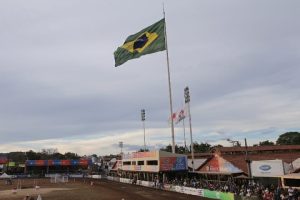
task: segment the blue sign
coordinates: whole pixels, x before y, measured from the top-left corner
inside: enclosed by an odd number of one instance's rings
[[[174,168],[176,170],[186,170],[187,168],[186,169],[187,163],[187,161],[185,157],[177,157],[176,162]]]
[[[269,165],[262,165],[258,168],[264,171],[267,171],[271,169],[271,166]]]

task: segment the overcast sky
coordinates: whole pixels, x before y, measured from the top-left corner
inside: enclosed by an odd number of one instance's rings
[[[138,59],[131,60],[115,69],[113,53],[124,42],[127,37],[154,23],[162,18],[162,1],[120,0],[105,1],[95,0],[64,0],[60,1],[48,0],[1,0],[0,6],[0,152],[35,150],[39,151],[45,148],[56,148],[62,153],[69,151],[75,152],[81,155],[96,154],[101,155],[119,153],[118,141],[124,141],[124,152],[136,151],[143,147],[143,127],[140,117],[141,108],[146,110],[146,144],[151,150],[160,148],[171,143],[171,130],[167,120],[170,114],[166,59],[166,51],[144,56]],[[183,91],[186,86],[190,87],[193,140],[199,143],[206,142],[212,145],[219,144],[230,146],[226,139],[239,140],[242,144],[245,137],[250,145],[266,140],[275,141],[285,131],[300,131],[300,1],[254,0],[249,1],[231,0],[222,1],[208,0],[164,0],[166,17],[174,111],[180,109],[184,102]],[[182,123],[175,126],[175,143],[183,146],[184,136]],[[187,143],[190,143],[189,130],[187,125],[186,130]]]

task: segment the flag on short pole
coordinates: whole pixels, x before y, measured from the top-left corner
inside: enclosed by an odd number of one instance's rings
[[[163,17],[163,19],[144,29],[135,34],[131,35],[127,38],[122,46],[118,47],[116,51],[114,53],[115,63],[115,67],[121,65],[131,59],[139,58],[141,56],[148,54],[154,53],[160,51],[166,50],[165,39],[165,20]]]

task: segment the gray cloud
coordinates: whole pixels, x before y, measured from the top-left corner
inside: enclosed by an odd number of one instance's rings
[[[97,136],[102,137],[113,134],[122,134],[126,132],[135,132],[141,128],[140,113],[141,108],[146,108],[147,128],[155,128],[164,132],[169,129],[167,122],[169,114],[167,73],[165,52],[148,55],[138,59],[129,61],[118,68],[114,68],[113,51],[122,44],[127,36],[136,32],[162,18],[161,2],[119,1],[65,1],[61,2],[32,0],[30,1],[1,1],[0,6],[0,97],[0,126],[1,144],[24,141],[35,141],[58,138],[66,140],[73,137]],[[189,85],[191,92],[192,119],[195,138],[199,141],[208,141],[224,139],[224,137],[250,137],[255,133],[257,139],[277,136],[287,130],[299,130],[299,87],[300,27],[298,7],[300,6],[298,1],[283,2],[265,1],[242,2],[233,0],[224,2],[191,0],[187,2],[175,1],[166,1],[167,27],[174,111],[183,105],[183,88]],[[182,130],[177,126],[176,140],[182,142]],[[168,144],[170,139],[162,135],[160,144]],[[140,145],[128,143],[128,150],[132,150]],[[154,136],[153,140],[158,141],[160,136]]]

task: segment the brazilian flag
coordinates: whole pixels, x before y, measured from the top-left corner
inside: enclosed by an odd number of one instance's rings
[[[160,51],[162,51],[166,49],[165,42],[165,33],[164,35],[165,27],[165,19],[161,19],[161,20],[135,34],[131,35],[127,38],[122,46],[118,47],[116,51],[114,53],[115,63],[115,67],[121,65],[131,59],[139,58],[140,56],[153,53]]]

